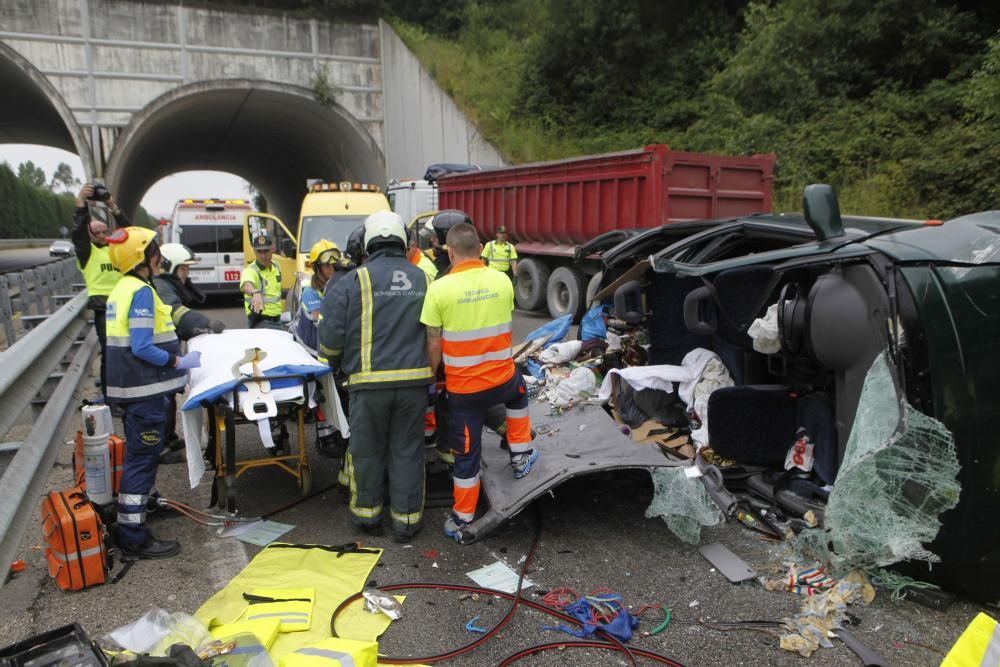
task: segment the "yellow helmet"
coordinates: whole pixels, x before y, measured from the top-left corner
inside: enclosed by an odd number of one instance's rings
[[[155,232],[146,228],[133,226],[117,229],[107,237],[111,262],[115,269],[124,274],[144,263],[158,251]]]
[[[321,239],[312,246],[309,253],[309,265],[314,267],[317,263],[328,264],[333,264],[337,263],[341,256],[341,252],[336,244],[326,239]]]

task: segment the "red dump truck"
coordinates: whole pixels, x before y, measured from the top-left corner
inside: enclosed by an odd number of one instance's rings
[[[505,226],[518,251],[516,298],[518,307],[532,311],[547,306],[553,318],[572,312],[578,319],[600,280],[597,261],[574,261],[575,248],[609,232],[643,229],[686,220],[720,218],[771,211],[774,154],[737,157],[674,151],[660,143],[642,149],[446,176],[438,179],[439,209],[454,208],[467,211],[484,239],[492,239],[498,227]]]

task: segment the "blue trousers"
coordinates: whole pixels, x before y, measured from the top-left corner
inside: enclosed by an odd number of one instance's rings
[[[152,537],[145,524],[146,516],[146,504],[154,484],[160,454],[165,440],[166,396],[160,396],[149,399],[124,404],[125,453],[118,499],[118,544],[142,544]]]

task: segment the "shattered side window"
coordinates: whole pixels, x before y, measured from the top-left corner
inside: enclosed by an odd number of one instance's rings
[[[909,559],[935,562],[940,559],[922,546],[935,538],[940,527],[939,515],[955,506],[959,500],[960,486],[957,480],[959,468],[953,437],[942,423],[916,410],[901,397],[884,352],[874,362],[865,379],[858,410],[837,478],[826,509],[824,527],[801,532],[796,546],[805,554],[831,564],[838,571],[887,565]]]
[[[699,542],[702,526],[710,526],[718,524],[723,518],[718,508],[709,496],[701,480],[696,478],[688,478],[683,467],[661,467],[655,469],[651,474],[654,485],[654,498],[645,513],[646,518],[661,517],[673,533],[684,542],[694,545]]]

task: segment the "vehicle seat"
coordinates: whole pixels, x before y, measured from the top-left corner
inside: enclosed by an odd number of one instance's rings
[[[655,326],[649,326],[649,365],[667,364],[680,365],[685,355],[696,347],[712,348],[712,335],[698,334],[685,325],[684,309],[685,299],[690,292],[703,284],[699,278],[677,276],[653,272],[651,284],[646,290],[648,306],[651,312],[649,318],[651,322],[655,321]]]

